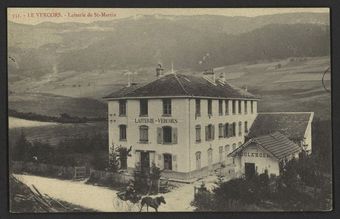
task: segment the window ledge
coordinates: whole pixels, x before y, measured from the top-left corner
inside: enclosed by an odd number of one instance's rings
[[[127,115],[119,115],[119,117],[127,117]]]
[[[144,114],[146,115],[139,115],[139,117],[148,117],[148,114]]]
[[[199,140],[194,141],[197,143],[201,143],[203,141]]]
[[[173,115],[169,114],[163,114],[162,117],[171,117]]]
[[[152,142],[146,141],[141,141],[141,140],[138,142],[136,143],[143,144],[150,144]]]
[[[118,140],[126,142],[128,140],[126,139],[120,139]]]

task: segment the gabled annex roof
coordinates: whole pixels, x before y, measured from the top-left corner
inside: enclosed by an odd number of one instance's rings
[[[257,137],[249,140],[238,148],[232,152],[227,156],[237,156],[238,153],[242,152],[245,148],[253,143],[260,147],[271,154],[277,159],[280,160],[288,156],[296,153],[301,151],[303,149],[302,148],[292,141],[290,140],[284,135],[279,132],[274,133]]]
[[[165,97],[196,97],[219,98],[225,98],[256,99],[260,98],[242,89],[236,87],[226,82],[216,81],[216,83],[212,83],[202,77],[198,77],[189,75],[173,74],[168,74],[158,79],[144,85],[135,86],[121,89],[103,98],[108,99],[135,98],[141,98],[146,97],[150,98]]]
[[[312,121],[314,114],[313,112],[275,112],[271,113],[259,113],[256,118],[251,127],[247,136],[248,138],[252,138],[260,136],[269,134],[277,131],[285,135],[291,140],[296,141],[300,141],[304,139],[305,133],[309,123]]]

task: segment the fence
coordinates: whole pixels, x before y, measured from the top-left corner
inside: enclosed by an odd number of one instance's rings
[[[132,180],[135,178],[131,175],[127,173],[115,173],[111,172],[103,171],[98,170],[90,169],[90,177],[99,183],[102,182],[102,184],[108,184],[104,182],[107,181],[109,181],[109,183],[118,184],[127,184]]]
[[[128,184],[134,177],[127,173],[114,173],[105,171],[95,170],[90,168],[89,171],[85,166],[69,167],[60,166],[48,164],[29,162],[16,161],[12,161],[10,167],[10,171],[14,173],[20,173],[25,172],[30,173],[36,175],[51,177],[67,179],[79,179],[91,177],[94,183],[107,181],[102,184]]]

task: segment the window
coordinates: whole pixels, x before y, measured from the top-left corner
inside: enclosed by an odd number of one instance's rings
[[[242,101],[240,101],[242,100],[238,101],[238,113],[241,114],[242,114]]]
[[[227,138],[228,138],[230,133],[229,132],[229,123],[226,123],[224,129],[224,137]]]
[[[143,126],[145,125],[141,126],[140,127],[140,142],[148,142],[148,126]]]
[[[232,146],[232,147],[233,152],[236,148],[236,146],[235,142]]]
[[[214,125],[209,124],[211,125],[206,126],[206,140],[213,140],[214,138]]]
[[[251,113],[253,114],[254,111],[253,106],[253,100],[251,100]]]
[[[235,121],[232,125],[232,135],[233,137],[236,136],[236,123]]]
[[[242,122],[240,121],[238,125],[239,127],[238,128],[239,130],[238,135],[241,136],[242,134]]]
[[[236,114],[236,100],[233,100],[232,103],[232,114]]]
[[[222,162],[223,160],[223,146],[220,146],[219,149],[219,162]]]
[[[219,108],[219,114],[220,116],[223,115],[223,100],[219,100],[218,102],[219,106],[218,110]]]
[[[248,112],[248,101],[244,101],[244,111],[246,115]]]
[[[170,154],[165,154],[163,155],[164,157],[164,169],[167,170],[172,170],[172,155]]]
[[[163,99],[163,115],[171,115],[172,111],[171,113],[171,99]]]
[[[146,99],[141,99],[140,102],[140,116],[147,116],[148,114],[148,100]]]
[[[120,140],[126,140],[126,125],[119,125],[120,135]]]
[[[200,116],[201,114],[201,103],[200,99],[196,99],[195,102],[195,107],[196,111],[195,109],[195,114],[196,116]]]
[[[248,133],[248,122],[246,120],[244,123],[244,132],[247,133]]]
[[[224,136],[224,129],[223,131],[224,128],[222,123],[220,123],[219,126],[219,138],[223,138]]]
[[[208,101],[208,115],[212,115],[212,101],[210,98]]]
[[[126,102],[128,101],[124,100],[119,100],[119,116],[126,116]]]
[[[164,126],[166,127],[163,127],[163,143],[172,143],[172,128],[168,126]]]
[[[196,142],[200,142],[201,140],[201,126],[200,125],[196,125],[195,130],[196,128]]]
[[[225,115],[229,115],[229,100],[225,100]]]

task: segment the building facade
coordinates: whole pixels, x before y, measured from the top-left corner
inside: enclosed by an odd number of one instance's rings
[[[221,80],[212,81],[208,78],[200,78],[192,76],[169,74],[143,86],[125,88],[106,97],[108,101],[109,129],[109,144],[128,148],[132,146],[132,156],[128,158],[127,163],[128,171],[137,168],[147,171],[153,164],[162,169],[164,174],[171,178],[186,180],[209,174],[219,164],[233,162],[227,155],[244,143],[245,136],[248,132],[257,115],[257,102],[258,98],[244,90],[236,88]]]

